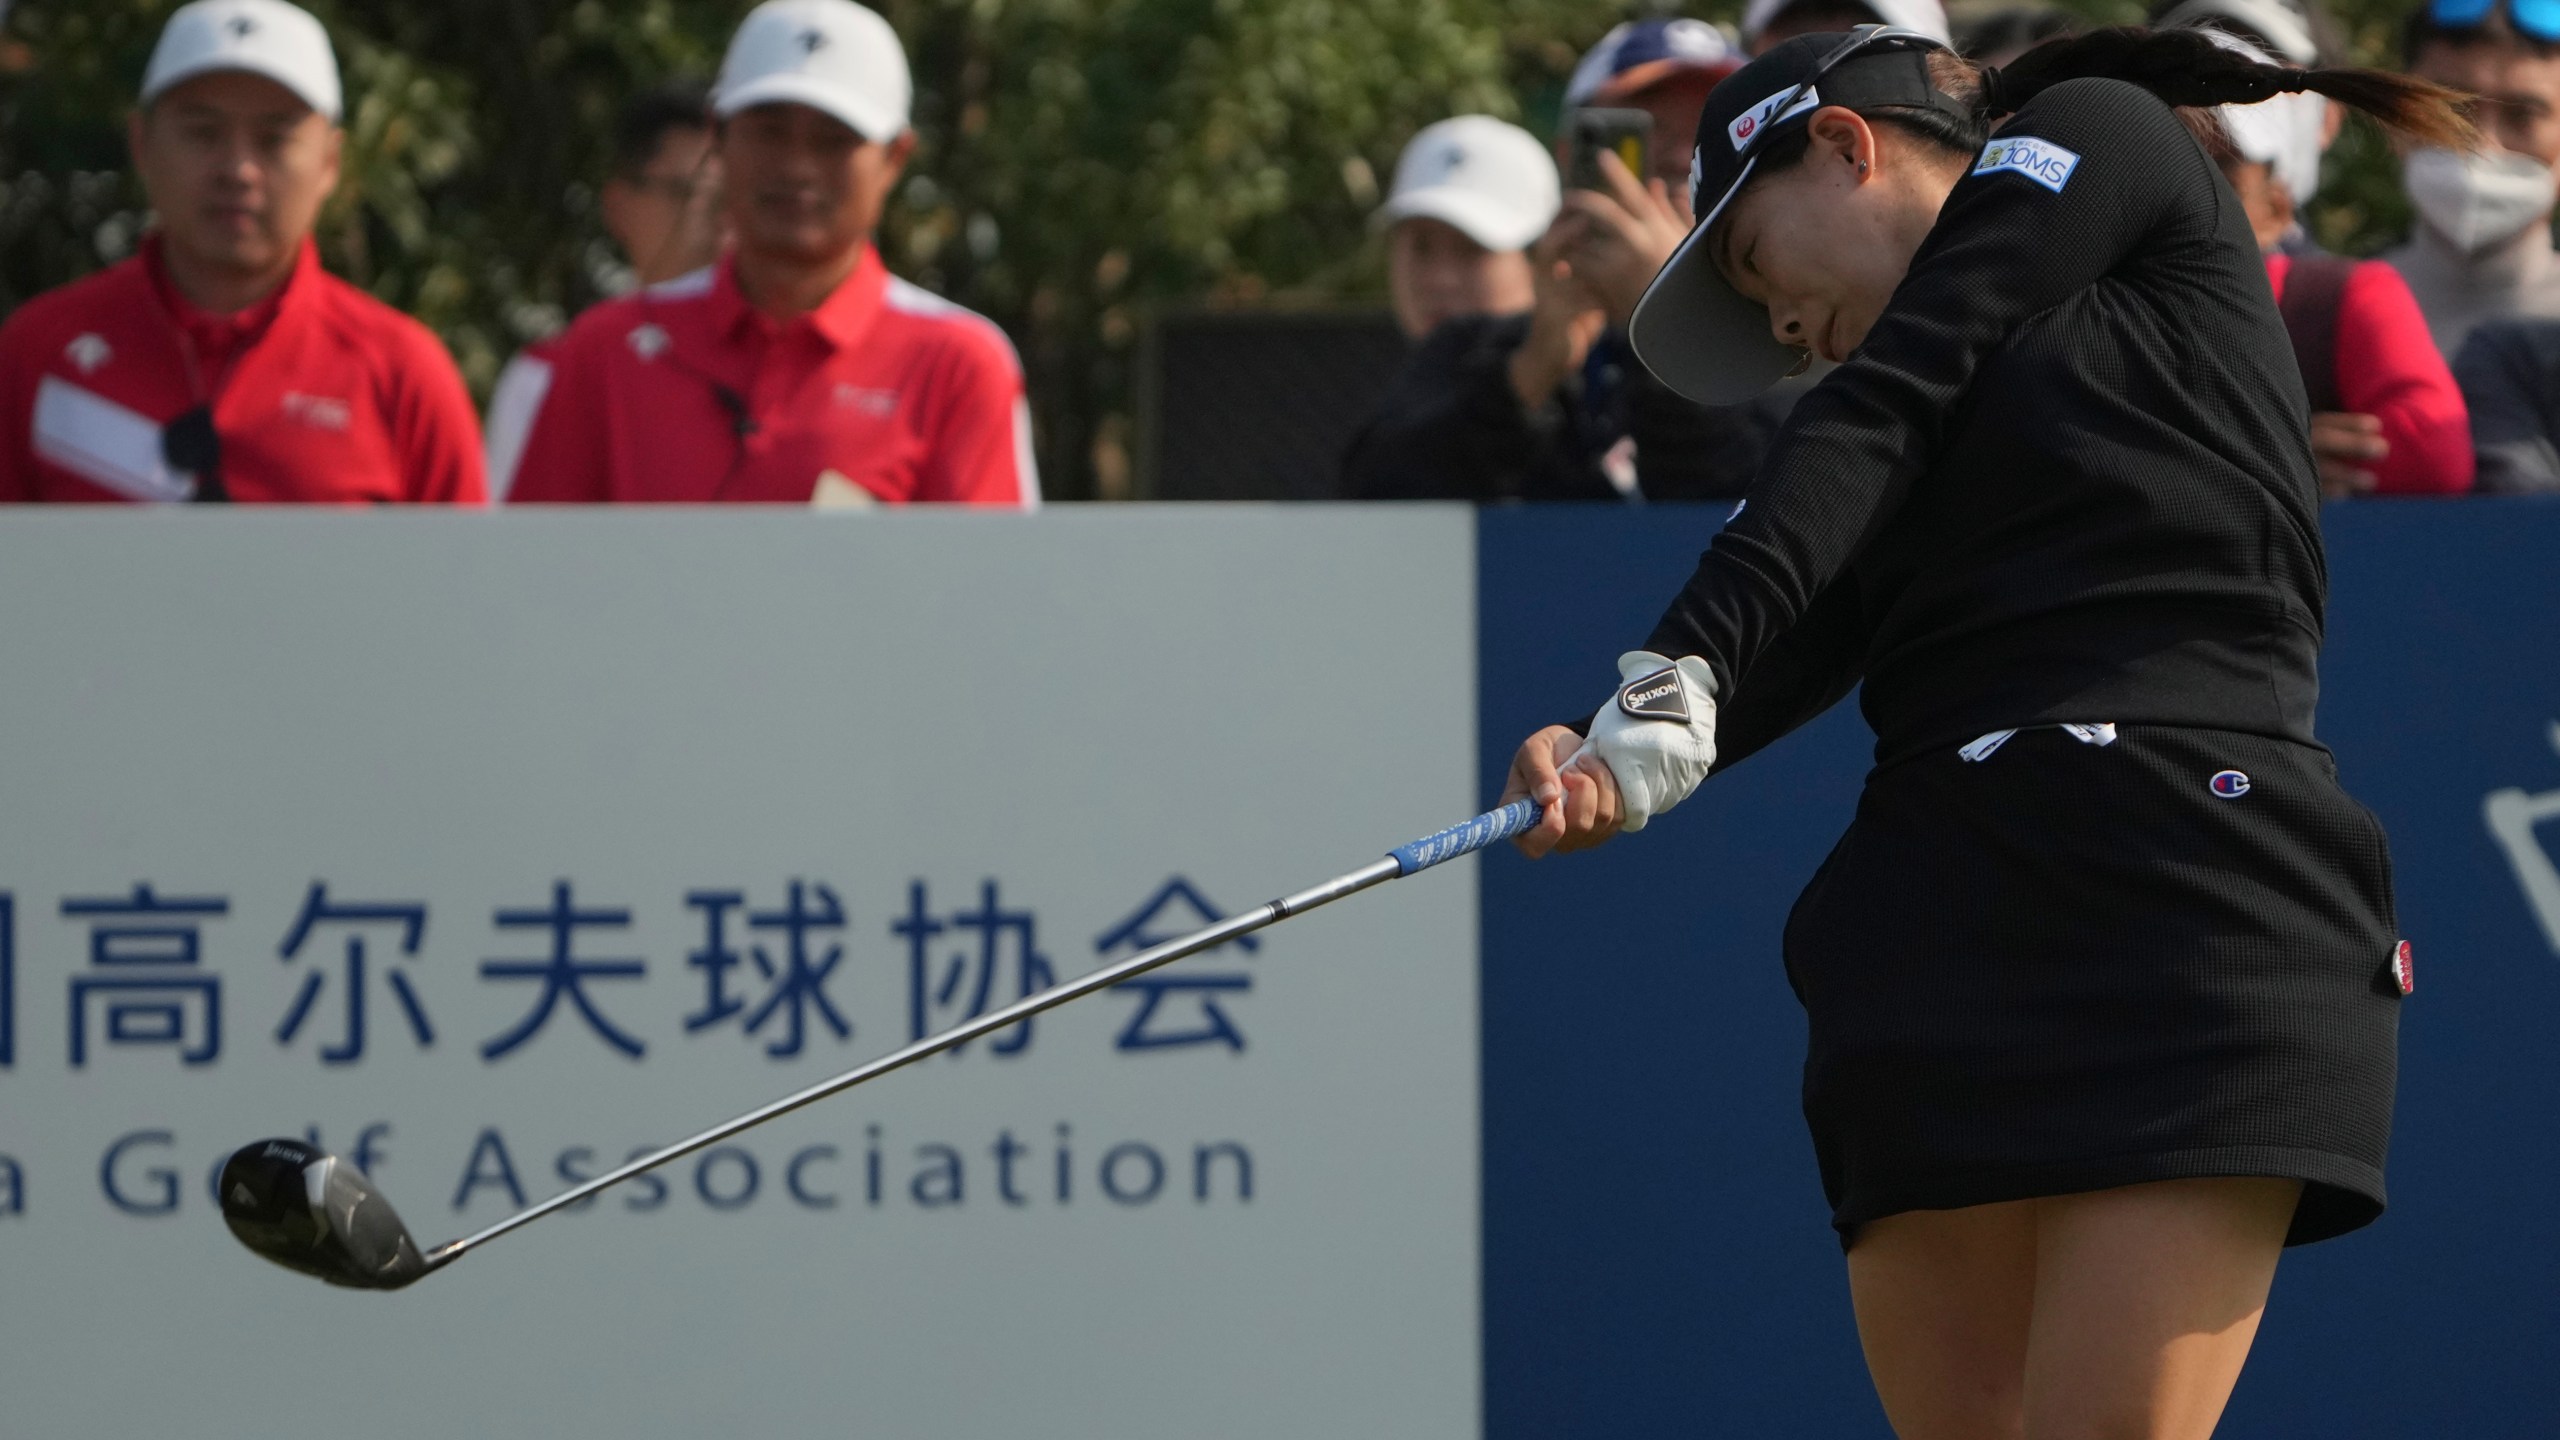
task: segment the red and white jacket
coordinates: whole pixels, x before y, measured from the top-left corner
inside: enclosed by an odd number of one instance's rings
[[[485,491],[477,419],[451,356],[427,328],[322,270],[308,240],[288,281],[265,301],[235,315],[215,316],[190,306],[167,279],[154,236],[135,258],[26,302],[0,328],[0,501],[183,501],[194,497],[196,477],[168,465],[161,434],[168,421],[209,402],[225,491],[235,501],[324,503],[483,502]]]
[[[1009,341],[993,322],[890,275],[868,246],[857,267],[816,310],[785,323],[772,320],[746,302],[730,260],[590,309],[547,353],[518,368],[514,405],[532,388],[534,416],[506,494],[511,502],[758,502],[844,504],[943,502],[1032,509],[1040,499],[1020,364]]]

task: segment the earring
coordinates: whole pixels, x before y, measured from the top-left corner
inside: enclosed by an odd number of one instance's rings
[[[1858,172],[1863,177],[1869,170],[1869,163],[1864,161],[1858,161]]]

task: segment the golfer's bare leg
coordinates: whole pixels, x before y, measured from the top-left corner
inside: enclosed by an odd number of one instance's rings
[[[2019,1440],[2024,1434],[2024,1383],[2036,1281],[2035,1201],[1898,1214],[1862,1225],[1847,1257],[1861,1347],[1888,1418],[1900,1440]]]
[[[2035,1297],[2025,1368],[2026,1433],[2030,1440],[2204,1440],[2213,1432],[2254,1339],[2301,1186],[2293,1180],[2222,1178],[2164,1182],[2041,1200],[2036,1203]]]

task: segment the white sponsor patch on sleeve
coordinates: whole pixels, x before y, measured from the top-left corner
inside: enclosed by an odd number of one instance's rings
[[[1971,173],[1975,175],[2010,172],[2019,174],[2057,194],[2061,193],[2080,161],[2079,154],[2047,141],[2033,137],[1994,138],[1986,145]]]

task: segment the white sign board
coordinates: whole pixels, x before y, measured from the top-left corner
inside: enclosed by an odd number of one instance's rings
[[[0,864],[8,1006],[0,1084],[0,1433],[12,1436],[754,1436],[1465,1437],[1479,1433],[1474,867],[1469,861],[1352,900],[842,1096],[504,1239],[400,1294],[343,1292],[269,1266],[230,1240],[207,1180],[229,1149],[269,1134],[306,1134],[364,1163],[426,1246],[471,1231],[601,1168],[1155,939],[1341,871],[1475,811],[1472,528],[1460,510],[961,513],[15,514],[0,532]]]

